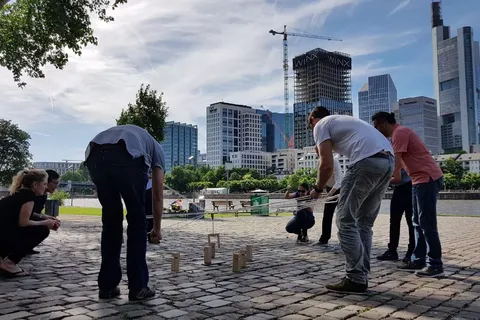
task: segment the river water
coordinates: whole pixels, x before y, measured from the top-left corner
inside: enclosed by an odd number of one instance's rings
[[[437,206],[439,214],[471,216],[480,216],[480,200],[439,200]],[[73,206],[78,207],[101,207],[98,199],[74,199],[73,201]],[[271,207],[271,211],[275,211],[282,208],[284,205],[289,209],[283,211],[287,211],[293,210],[292,207],[295,202],[290,202],[286,206],[285,204],[285,200],[277,199],[270,199]],[[390,200],[383,200],[380,213],[385,214],[389,213]],[[171,199],[165,199],[164,203],[164,207],[168,207],[175,200]],[[206,200],[206,211],[212,210],[211,200]],[[188,202],[191,202],[191,198],[190,200],[183,200],[183,208],[188,209]],[[233,200],[235,208],[240,208],[240,200]],[[321,212],[323,206],[317,205],[314,212]],[[69,198],[65,202],[65,206],[70,206],[72,202]]]

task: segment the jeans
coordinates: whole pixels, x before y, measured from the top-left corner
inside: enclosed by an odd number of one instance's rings
[[[368,283],[368,274],[370,271],[370,255],[372,244],[373,226],[379,212],[382,199],[389,184],[394,170],[394,158],[391,156],[382,155],[382,157],[370,157],[362,160],[349,167],[342,182],[340,194],[337,209],[337,216],[338,238],[346,259],[346,277],[353,282],[363,284]]]
[[[390,204],[390,241],[388,245],[389,250],[396,253],[399,243],[400,233],[402,216],[405,211],[405,219],[407,223],[409,236],[409,240],[407,252],[408,257],[412,255],[415,245],[415,234],[413,224],[412,189],[412,183],[410,182],[395,187]]]
[[[18,227],[13,230],[5,232],[2,231],[0,237],[0,258],[4,258],[8,257],[11,261],[17,264],[29,253],[49,236],[50,230],[45,226],[28,226],[26,227]]]
[[[296,214],[287,224],[286,227],[286,231],[289,233],[293,233],[299,235],[301,232],[301,230],[304,230],[304,235],[306,235],[306,231],[311,228],[315,225],[315,221],[314,217],[312,213],[309,209],[300,209]]]
[[[322,221],[322,233],[320,239],[320,241],[324,242],[328,242],[330,240],[331,236],[332,223],[335,210],[337,206],[337,202],[333,202],[335,203],[327,203],[324,205],[324,209]],[[332,195],[336,195],[340,193],[340,190],[338,190]],[[329,192],[331,188],[327,188],[327,192]]]
[[[125,203],[127,211],[126,219],[128,223],[127,232],[127,265],[128,287],[131,292],[136,293],[148,286],[149,276],[146,260],[146,251],[147,231],[145,211],[145,195],[148,178],[148,170],[143,157],[133,159],[127,151],[124,145],[120,143],[113,145],[94,145],[86,164],[97,190],[98,198],[102,206],[101,267],[98,279],[98,285],[101,290],[110,290],[119,285],[122,277],[122,272],[120,264],[120,258],[123,235],[123,214],[122,197]]]
[[[430,182],[417,184],[413,186],[413,224],[415,231],[415,248],[413,252],[412,260],[415,264],[424,265],[435,268],[443,268],[442,257],[442,251],[437,226],[437,212],[436,207],[438,194],[443,185],[443,176],[435,181],[430,178]]]

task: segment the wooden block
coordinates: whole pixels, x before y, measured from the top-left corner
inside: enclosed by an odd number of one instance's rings
[[[240,272],[241,268],[240,262],[240,254],[238,253],[233,253],[232,262],[232,271],[235,272]]]
[[[212,259],[211,246],[209,245],[204,247],[204,265],[208,265],[207,266],[211,265]]]
[[[210,243],[211,251],[211,258],[214,259],[215,257],[215,243]]]
[[[246,245],[246,257],[248,262],[249,262],[253,261],[253,246],[251,245]]]
[[[178,253],[173,253],[172,256],[171,267],[171,271],[174,272],[179,272],[179,266],[180,254]]]
[[[245,251],[244,249],[240,251],[240,259],[241,267],[242,269],[247,267],[247,262],[246,253],[246,249]]]
[[[211,241],[211,237],[216,237],[217,239],[217,245],[219,249],[220,247],[220,234],[218,233],[211,233],[213,234],[208,234],[208,242],[210,245]]]

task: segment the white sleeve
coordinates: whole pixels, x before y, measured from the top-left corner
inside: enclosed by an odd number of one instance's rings
[[[330,134],[329,126],[330,122],[328,119],[324,120],[323,119],[316,123],[313,131],[313,135],[315,143],[317,146],[324,142],[325,141],[331,139]]]
[[[338,189],[336,190],[340,189],[343,179],[343,174],[340,163],[337,157],[334,157],[334,176],[335,182],[333,188]]]

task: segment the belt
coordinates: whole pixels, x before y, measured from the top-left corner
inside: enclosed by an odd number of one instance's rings
[[[379,152],[369,157],[372,158],[380,158],[389,159],[394,156],[391,153],[382,151],[380,152]]]

